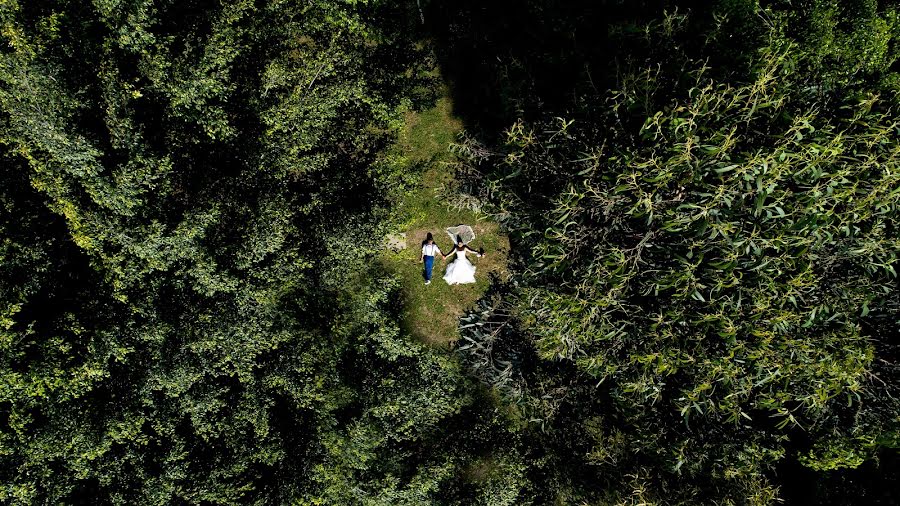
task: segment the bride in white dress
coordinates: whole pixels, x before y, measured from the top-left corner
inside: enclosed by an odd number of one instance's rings
[[[460,240],[452,252],[448,255],[443,256],[445,261],[448,256],[456,255],[456,257],[447,268],[443,278],[449,285],[475,283],[475,274],[476,268],[468,259],[466,255],[467,251],[480,257],[484,255],[470,248]]]

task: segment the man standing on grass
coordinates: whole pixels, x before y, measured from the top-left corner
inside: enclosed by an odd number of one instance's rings
[[[429,285],[431,282],[433,268],[435,256],[439,254],[443,257],[443,254],[439,247],[434,242],[433,235],[429,231],[423,244],[420,261],[424,262],[424,270],[423,274],[425,281],[425,285]]]

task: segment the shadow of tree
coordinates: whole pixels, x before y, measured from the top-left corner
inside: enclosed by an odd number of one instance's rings
[[[519,118],[530,120],[553,115],[585,115],[602,107],[607,90],[615,87],[620,66],[626,60],[644,61],[652,51],[657,59],[662,48],[637,46],[633,40],[642,35],[642,26],[651,21],[661,19],[665,13],[693,11],[691,35],[685,42],[687,50],[697,57],[730,61],[741,55],[752,41],[729,40],[727,44],[708,44],[708,37],[694,36],[708,30],[716,12],[725,12],[731,21],[723,28],[730,33],[743,31],[751,2],[704,2],[697,0],[491,0],[433,0],[423,4],[426,34],[433,41],[444,76],[450,84],[456,114],[464,120],[468,128],[489,140]]]

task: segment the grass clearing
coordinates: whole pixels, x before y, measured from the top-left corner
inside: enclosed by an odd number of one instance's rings
[[[452,115],[452,104],[447,97],[442,97],[432,109],[416,113],[408,113],[397,146],[411,163],[422,166],[423,173],[420,185],[406,197],[401,210],[405,218],[407,248],[399,252],[388,252],[383,255],[382,263],[401,278],[404,303],[403,328],[416,338],[437,346],[451,346],[458,338],[458,318],[482,296],[490,284],[491,273],[505,278],[509,243],[497,224],[471,211],[456,211],[440,200],[436,190],[453,178],[453,170],[449,163],[454,159],[448,148],[462,130],[462,123]],[[470,257],[476,269],[476,284],[448,286],[442,279],[446,265],[440,258],[436,258],[432,284],[424,286],[423,267],[419,260],[422,242],[429,231],[433,233],[436,244],[445,252],[451,251],[452,243],[444,228],[464,223],[472,226],[477,237],[470,245],[473,249],[484,248],[486,254],[483,258]]]

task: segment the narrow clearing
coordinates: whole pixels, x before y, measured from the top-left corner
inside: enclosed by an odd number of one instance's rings
[[[483,215],[470,210],[455,210],[440,197],[440,188],[452,181],[454,174],[453,164],[455,158],[448,149],[462,129],[462,123],[452,115],[452,104],[448,98],[442,97],[433,109],[407,115],[406,124],[398,142],[398,147],[411,164],[422,164],[423,176],[418,188],[408,195],[402,205],[405,227],[406,248],[398,252],[387,252],[381,261],[401,278],[404,303],[403,328],[418,339],[437,346],[448,347],[458,338],[458,318],[480,298],[489,286],[492,273],[505,278],[509,245],[508,238],[500,232],[498,224]],[[446,253],[451,250],[452,244],[444,228],[464,223],[473,226],[477,238],[469,245],[474,249],[484,248],[486,255],[481,258],[471,257],[477,269],[476,284],[449,286],[442,279],[446,265],[440,258],[436,259],[432,284],[425,286],[422,274],[422,265],[419,261],[422,242],[429,231],[433,234],[437,245]]]

